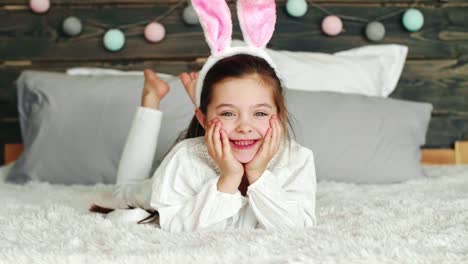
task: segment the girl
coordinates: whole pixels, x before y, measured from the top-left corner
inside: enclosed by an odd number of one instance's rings
[[[217,51],[205,64],[198,77],[194,74],[182,74],[181,78],[188,93],[197,107],[184,139],[174,146],[154,173],[153,179],[145,179],[150,173],[152,160],[154,155],[161,114],[158,110],[159,103],[170,88],[149,71],[145,71],[145,86],[142,98],[142,105],[137,112],[119,165],[116,191],[106,200],[98,205],[113,208],[139,207],[159,214],[159,223],[162,229],[174,232],[207,229],[248,228],[283,229],[312,227],[315,223],[315,202],[316,182],[313,152],[288,137],[288,117],[280,81],[274,65],[269,57],[256,46],[244,48],[228,48],[207,37],[211,47]],[[224,14],[219,10],[205,10],[209,15]],[[218,25],[219,32],[212,35],[218,37],[227,31]],[[211,4],[197,6],[194,0],[195,9],[210,8]],[[209,21],[220,23],[228,21],[221,17]],[[215,9],[221,5],[214,4]],[[266,43],[264,38],[262,46]]]
[[[206,76],[200,104],[186,134],[186,138],[174,147],[154,173],[153,180],[125,184],[139,178],[134,175],[147,175],[146,172],[137,172],[144,167],[149,168],[152,159],[153,147],[157,135],[154,128],[159,126],[161,112],[155,110],[168,90],[168,85],[153,75],[147,77],[147,84],[153,92],[144,92],[142,97],[143,105],[138,111],[119,167],[118,188],[114,194],[114,202],[122,207],[129,205],[159,212],[161,229],[172,231],[184,231],[201,229],[249,228],[260,227],[270,229],[300,228],[313,226],[315,222],[315,196],[316,186],[313,153],[287,137],[286,129],[288,120],[280,83],[273,70],[265,60],[249,55],[236,55],[217,62]],[[190,88],[192,80],[184,73],[183,79],[189,93],[193,95]],[[134,157],[130,157],[130,148],[135,150]],[[123,167],[131,161],[133,166]]]

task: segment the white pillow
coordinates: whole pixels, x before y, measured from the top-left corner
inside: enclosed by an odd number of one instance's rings
[[[69,75],[92,75],[96,76],[103,75],[127,75],[138,76],[143,75],[143,71],[124,71],[113,69],[104,68],[84,67],[75,67],[67,69],[66,73]],[[159,78],[166,79],[166,80],[171,78],[175,76],[172,75],[158,72],[157,74]]]
[[[279,69],[283,83],[287,88],[291,89],[313,91],[324,91],[359,94],[370,96],[388,97],[391,92],[395,89],[403,69],[405,62],[408,50],[406,46],[394,44],[387,44],[383,45],[370,45],[343,51],[332,54],[313,52],[304,52],[282,51],[267,49],[266,50],[276,64]],[[245,42],[238,40],[233,40],[232,46],[245,46]]]
[[[313,91],[325,91],[358,94],[370,96],[388,97],[395,89],[404,67],[408,50],[407,46],[395,44],[384,44],[380,45],[369,45],[338,52],[333,54],[314,52],[299,52],[265,49],[278,66],[284,86],[290,89]],[[67,70],[67,74],[72,75],[142,75],[144,71],[123,71],[112,69],[80,67],[76,67]],[[171,79],[173,75],[158,72],[159,77],[166,80]],[[240,40],[233,40],[232,46],[244,46],[247,44]]]
[[[339,52],[333,54],[336,56],[345,57],[348,59],[355,60],[354,64],[360,68],[366,75],[374,80],[373,84],[380,88],[380,91],[376,91],[376,96],[388,97],[395,89],[404,67],[408,51],[408,47],[403,45],[393,44],[385,44],[381,45],[370,45]]]

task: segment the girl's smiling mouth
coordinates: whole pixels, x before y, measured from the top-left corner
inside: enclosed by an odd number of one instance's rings
[[[242,150],[247,149],[249,149],[255,146],[259,140],[230,140],[231,144],[233,148]]]

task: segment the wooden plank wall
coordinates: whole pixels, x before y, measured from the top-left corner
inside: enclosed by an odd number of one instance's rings
[[[159,71],[176,74],[181,71],[199,69],[200,59],[208,56],[209,52],[200,27],[186,25],[180,20],[184,5],[163,20],[167,33],[166,40],[157,44],[149,44],[144,40],[143,31],[145,24],[165,12],[179,1],[169,0],[51,0],[51,9],[44,15],[33,14],[29,9],[27,0],[1,0],[0,5],[0,147],[5,143],[21,143],[21,138],[18,117],[14,81],[22,70],[33,69],[62,71],[68,67],[81,66],[109,67],[127,70],[139,70],[149,67]],[[412,33],[405,31],[401,24],[401,14],[383,21],[387,32],[384,43],[397,43],[409,46],[409,57],[399,84],[392,97],[433,103],[434,109],[425,147],[432,148],[452,147],[455,140],[468,140],[468,0],[419,0],[415,6],[422,11],[425,17],[425,26],[420,32]],[[320,23],[325,14],[312,6],[303,18],[290,18],[285,11],[285,0],[281,0],[277,2],[278,18],[275,34],[269,44],[269,48],[297,51],[332,52],[370,44],[363,35],[364,23],[345,20],[345,32],[337,37],[325,37],[320,30]],[[369,20],[410,7],[415,2],[408,0],[318,0],[313,1],[335,14],[355,16]],[[107,28],[127,26],[124,31],[126,38],[125,48],[118,52],[107,52],[102,45],[102,36]],[[78,17],[84,22],[84,30],[80,36],[72,38],[67,37],[60,31],[61,21],[71,14]],[[235,1],[229,1],[233,15],[235,31],[234,38],[241,38],[234,7]]]

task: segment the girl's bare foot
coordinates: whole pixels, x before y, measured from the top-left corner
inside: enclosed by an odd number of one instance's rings
[[[154,109],[159,109],[160,102],[168,92],[170,88],[168,84],[164,81],[159,78],[152,70],[146,69],[144,72],[145,79],[144,83],[144,87],[142,92],[141,103],[142,106]]]
[[[198,76],[198,72],[194,72],[186,73],[188,72],[184,72],[179,75],[179,77],[180,79],[183,84],[185,89],[187,93],[191,99],[194,105],[196,105],[196,83]]]
[[[131,208],[123,200],[116,198],[112,191],[108,191],[97,194],[94,198],[93,201],[94,201],[92,205],[90,206],[89,211],[93,212],[106,214],[115,210],[116,209],[126,209]]]

